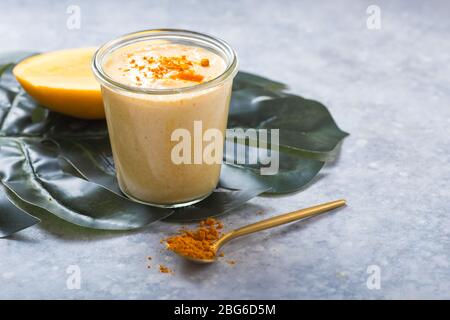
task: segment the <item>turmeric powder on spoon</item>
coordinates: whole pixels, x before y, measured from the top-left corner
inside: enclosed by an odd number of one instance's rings
[[[181,255],[199,259],[211,259],[215,257],[215,252],[211,246],[220,238],[223,224],[214,218],[209,218],[200,222],[199,227],[195,230],[181,230],[179,234],[166,239],[167,248]]]

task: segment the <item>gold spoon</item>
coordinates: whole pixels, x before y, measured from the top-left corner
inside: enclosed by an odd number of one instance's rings
[[[342,199],[311,207],[280,215],[236,229],[225,234],[212,245],[212,249],[214,252],[214,258],[210,259],[202,259],[191,257],[175,252],[181,256],[195,262],[204,263],[211,263],[215,261],[220,248],[231,240],[235,238],[271,228],[308,217],[320,214],[343,206],[346,204],[346,200]]]

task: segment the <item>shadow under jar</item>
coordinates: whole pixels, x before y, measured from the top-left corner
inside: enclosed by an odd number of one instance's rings
[[[96,53],[93,60],[93,71],[101,86],[108,128],[119,185],[124,194],[136,201],[163,207],[180,207],[190,205],[207,197],[215,188],[219,180],[224,140],[233,79],[237,72],[237,57],[232,48],[222,40],[203,34],[184,30],[162,29],[132,33],[104,44]]]

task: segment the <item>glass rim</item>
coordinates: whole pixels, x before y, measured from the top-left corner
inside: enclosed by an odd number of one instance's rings
[[[210,88],[221,84],[231,77],[235,76],[237,72],[238,62],[237,56],[235,52],[228,43],[216,37],[203,33],[181,29],[169,29],[150,29],[129,33],[105,43],[94,53],[91,66],[95,76],[101,84],[112,88],[140,94],[155,94],[159,95],[174,94],[196,91]],[[227,68],[218,76],[202,83],[178,88],[165,88],[161,89],[149,88],[142,88],[135,86],[125,84],[112,79],[104,70],[102,65],[103,59],[109,53],[119,48],[136,42],[154,39],[172,38],[188,39],[194,43],[205,43],[213,46],[227,56]]]

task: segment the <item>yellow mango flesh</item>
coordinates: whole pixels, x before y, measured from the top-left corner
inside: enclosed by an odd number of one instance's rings
[[[96,48],[78,48],[51,52],[38,55],[25,59],[14,67],[13,73],[26,92],[41,104],[46,107],[54,111],[78,118],[89,119],[100,119],[105,117],[101,94],[100,86],[96,80],[91,69],[91,61]]]

